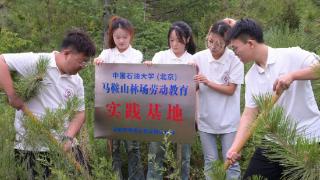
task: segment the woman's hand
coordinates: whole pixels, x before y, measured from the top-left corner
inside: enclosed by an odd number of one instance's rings
[[[152,61],[144,61],[143,64],[145,64],[149,66],[151,66],[153,64]]]
[[[201,74],[197,74],[199,75],[195,75],[193,79],[194,79],[194,81],[198,83],[202,83],[206,85],[208,85],[209,81],[206,76],[205,76]]]
[[[99,65],[104,63],[104,61],[100,58],[95,58],[93,63],[96,65]]]

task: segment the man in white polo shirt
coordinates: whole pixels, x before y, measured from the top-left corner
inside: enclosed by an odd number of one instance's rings
[[[297,47],[293,48],[272,48],[264,44],[262,28],[256,22],[250,19],[243,19],[238,21],[228,34],[231,41],[231,46],[236,54],[243,63],[254,61],[254,63],[247,73],[245,79],[246,88],[245,95],[245,108],[241,118],[240,123],[236,137],[232,145],[227,154],[228,159],[233,162],[241,156],[235,150],[242,140],[247,140],[250,133],[247,128],[256,117],[258,112],[258,107],[253,97],[265,93],[271,93],[274,91],[278,94],[283,91],[282,95],[276,103],[285,109],[286,115],[296,123],[298,133],[309,139],[320,138],[320,115],[313,92],[310,80],[317,78],[312,68],[313,65],[318,64],[319,57],[314,54]],[[244,175],[244,179],[248,178],[253,175],[259,175],[269,179],[280,179],[282,175],[283,167],[278,163],[270,161],[263,153],[266,149],[257,148],[253,156],[246,172]]]
[[[89,57],[95,56],[95,47],[93,43],[85,32],[78,30],[73,30],[67,34],[62,43],[60,52],[56,51],[49,53],[27,53],[5,54],[0,55],[0,71],[1,75],[0,82],[0,88],[4,90],[11,106],[17,109],[16,112],[14,125],[16,130],[16,142],[15,144],[16,154],[23,159],[31,159],[27,162],[31,167],[35,160],[34,157],[34,152],[46,152],[50,150],[46,147],[40,146],[35,147],[27,144],[25,140],[26,131],[24,127],[24,120],[23,116],[25,108],[29,108],[35,116],[40,117],[45,114],[45,109],[55,110],[60,107],[64,107],[70,97],[75,96],[79,98],[82,102],[78,110],[78,112],[70,122],[70,123],[65,122],[65,133],[56,138],[64,139],[64,151],[70,151],[71,149],[74,138],[80,130],[85,121],[84,90],[82,78],[78,75],[78,71],[84,68],[88,62]],[[10,75],[10,71],[14,71],[23,76],[27,76],[30,72],[31,68],[35,66],[40,57],[45,57],[49,59],[49,65],[45,77],[42,81],[43,85],[39,93],[25,103],[18,97],[13,86],[12,79]],[[30,170],[33,177],[36,173],[32,166],[29,170]],[[44,176],[48,176],[49,172],[48,167],[46,167]]]

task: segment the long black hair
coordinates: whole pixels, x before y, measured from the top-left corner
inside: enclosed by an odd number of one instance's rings
[[[168,45],[170,48],[170,35],[172,31],[175,31],[178,38],[180,42],[186,45],[186,49],[188,53],[193,54],[196,52],[196,46],[194,42],[191,28],[188,24],[182,21],[177,21],[173,23],[172,24],[168,32]],[[184,41],[184,37],[185,39],[187,41]]]
[[[227,46],[229,43],[229,41],[227,39],[227,34],[228,32],[231,28],[231,26],[225,22],[223,21],[219,21],[215,23],[210,27],[210,28],[208,32],[208,35],[212,34],[211,33],[219,35],[223,38]]]

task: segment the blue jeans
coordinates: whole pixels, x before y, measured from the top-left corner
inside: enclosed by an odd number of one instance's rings
[[[164,153],[163,146],[162,142],[151,142],[149,145],[148,165],[147,180],[162,180],[163,178],[161,170],[163,167]],[[182,154],[181,175],[181,179],[183,180],[187,180],[189,179],[190,165],[191,145],[187,144],[182,144]],[[154,156],[154,159],[151,157]]]
[[[118,177],[118,179],[122,180],[123,179],[121,169],[122,164],[121,159],[120,147],[122,142],[124,143],[126,151],[128,155],[128,180],[141,180],[145,179],[142,165],[141,164],[139,143],[137,141],[119,140],[112,140],[112,162],[113,170],[117,173]]]
[[[200,131],[199,131],[204,157],[204,172],[206,179],[206,180],[210,180],[213,178],[210,175],[213,169],[212,168],[213,162],[219,159],[217,144],[216,141],[218,136],[220,136],[221,140],[222,149],[222,153],[224,161],[226,160],[226,154],[229,149],[231,146],[235,137],[236,132],[233,132],[225,134],[215,134],[207,133]],[[227,179],[230,180],[240,179],[241,175],[240,166],[238,162],[234,163],[236,164],[231,165],[227,171]]]

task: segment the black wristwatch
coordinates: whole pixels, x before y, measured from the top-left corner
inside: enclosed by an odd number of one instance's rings
[[[74,139],[75,138],[68,136],[65,135],[63,136],[61,141],[63,142],[70,141],[72,144]]]

